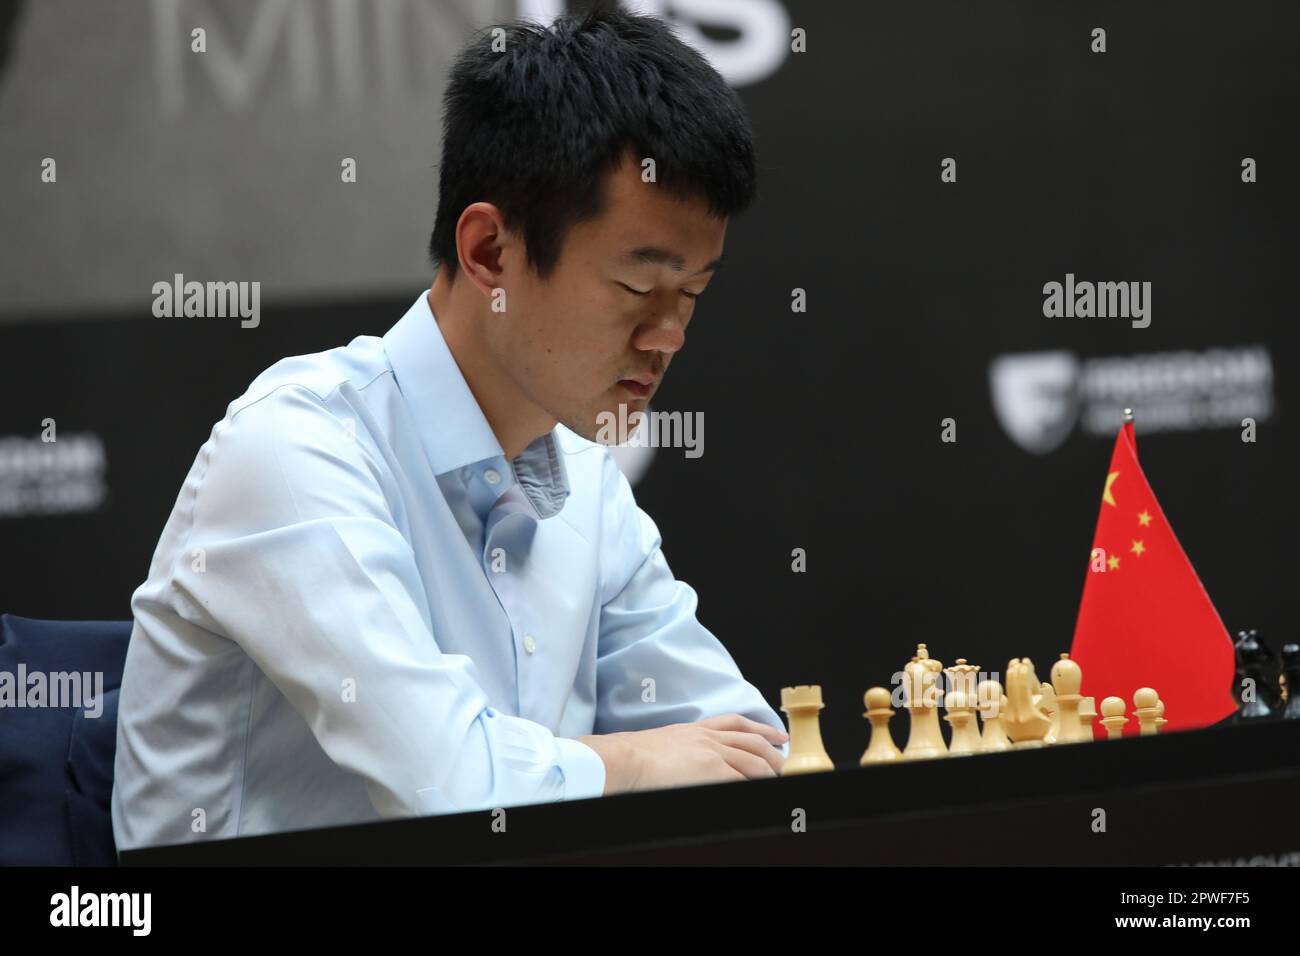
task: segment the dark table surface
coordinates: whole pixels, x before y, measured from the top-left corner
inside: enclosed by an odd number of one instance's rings
[[[841,766],[827,773],[625,794],[617,796],[219,840],[123,852],[125,865],[542,864],[1135,865],[1215,863],[1300,859],[1300,721],[1292,720],[1002,753],[864,767]]]

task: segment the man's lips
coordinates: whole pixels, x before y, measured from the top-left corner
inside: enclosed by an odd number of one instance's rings
[[[643,398],[647,397],[653,392],[656,378],[649,374],[627,379],[620,380],[619,385],[637,397]]]

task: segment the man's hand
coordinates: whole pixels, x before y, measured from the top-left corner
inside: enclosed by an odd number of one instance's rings
[[[785,732],[737,714],[725,714],[690,723],[674,724],[642,731],[575,737],[600,755],[606,766],[605,795],[626,791],[664,788],[777,776],[783,768],[784,758],[777,747],[789,739]]]

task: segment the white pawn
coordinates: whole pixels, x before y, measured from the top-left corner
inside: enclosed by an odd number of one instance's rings
[[[1157,692],[1153,688],[1145,687],[1137,690],[1134,695],[1134,714],[1139,720],[1139,736],[1155,735],[1158,731],[1156,720],[1159,715],[1159,700]]]
[[[901,759],[901,753],[893,741],[889,726],[889,722],[894,714],[891,704],[891,696],[889,691],[882,687],[873,687],[864,694],[864,702],[867,709],[863,716],[870,720],[871,734],[868,746],[860,759],[860,767],[871,763],[895,761]]]
[[[999,682],[992,680],[984,680],[978,686],[978,705],[983,725],[983,731],[981,739],[981,751],[985,753],[1007,751],[1011,749],[1011,742],[1002,726],[1001,716],[1007,706],[1007,699]]]
[[[969,755],[979,752],[981,748],[981,739],[976,725],[976,713],[975,702],[963,691],[955,690],[946,695],[945,704],[948,713],[945,718],[952,729],[949,755]]]
[[[1078,664],[1069,658],[1068,654],[1063,653],[1051,669],[1052,685],[1055,692],[1054,703],[1056,709],[1053,722],[1056,743],[1073,743],[1082,742],[1085,738],[1083,725],[1079,721],[1079,708],[1082,698],[1079,692],[1081,685],[1081,670]]]
[[[1121,697],[1109,696],[1104,699],[1101,706],[1102,718],[1101,722],[1107,733],[1107,740],[1117,740],[1123,737],[1124,728],[1128,721],[1125,702]]]

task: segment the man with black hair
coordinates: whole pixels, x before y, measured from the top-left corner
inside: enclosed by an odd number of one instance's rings
[[[755,197],[752,132],[737,99],[714,70],[659,21],[602,8],[543,27],[519,23],[480,35],[456,60],[446,94],[439,206],[429,249],[438,271],[432,287],[385,336],[275,363],[234,402],[197,455],[133,605],[135,622],[122,685],[112,812],[118,848],[768,776],[779,773],[789,746],[780,719],[695,614],[696,594],[671,575],[658,535],[598,434],[604,416],[646,409],[722,256],[726,221]]]

